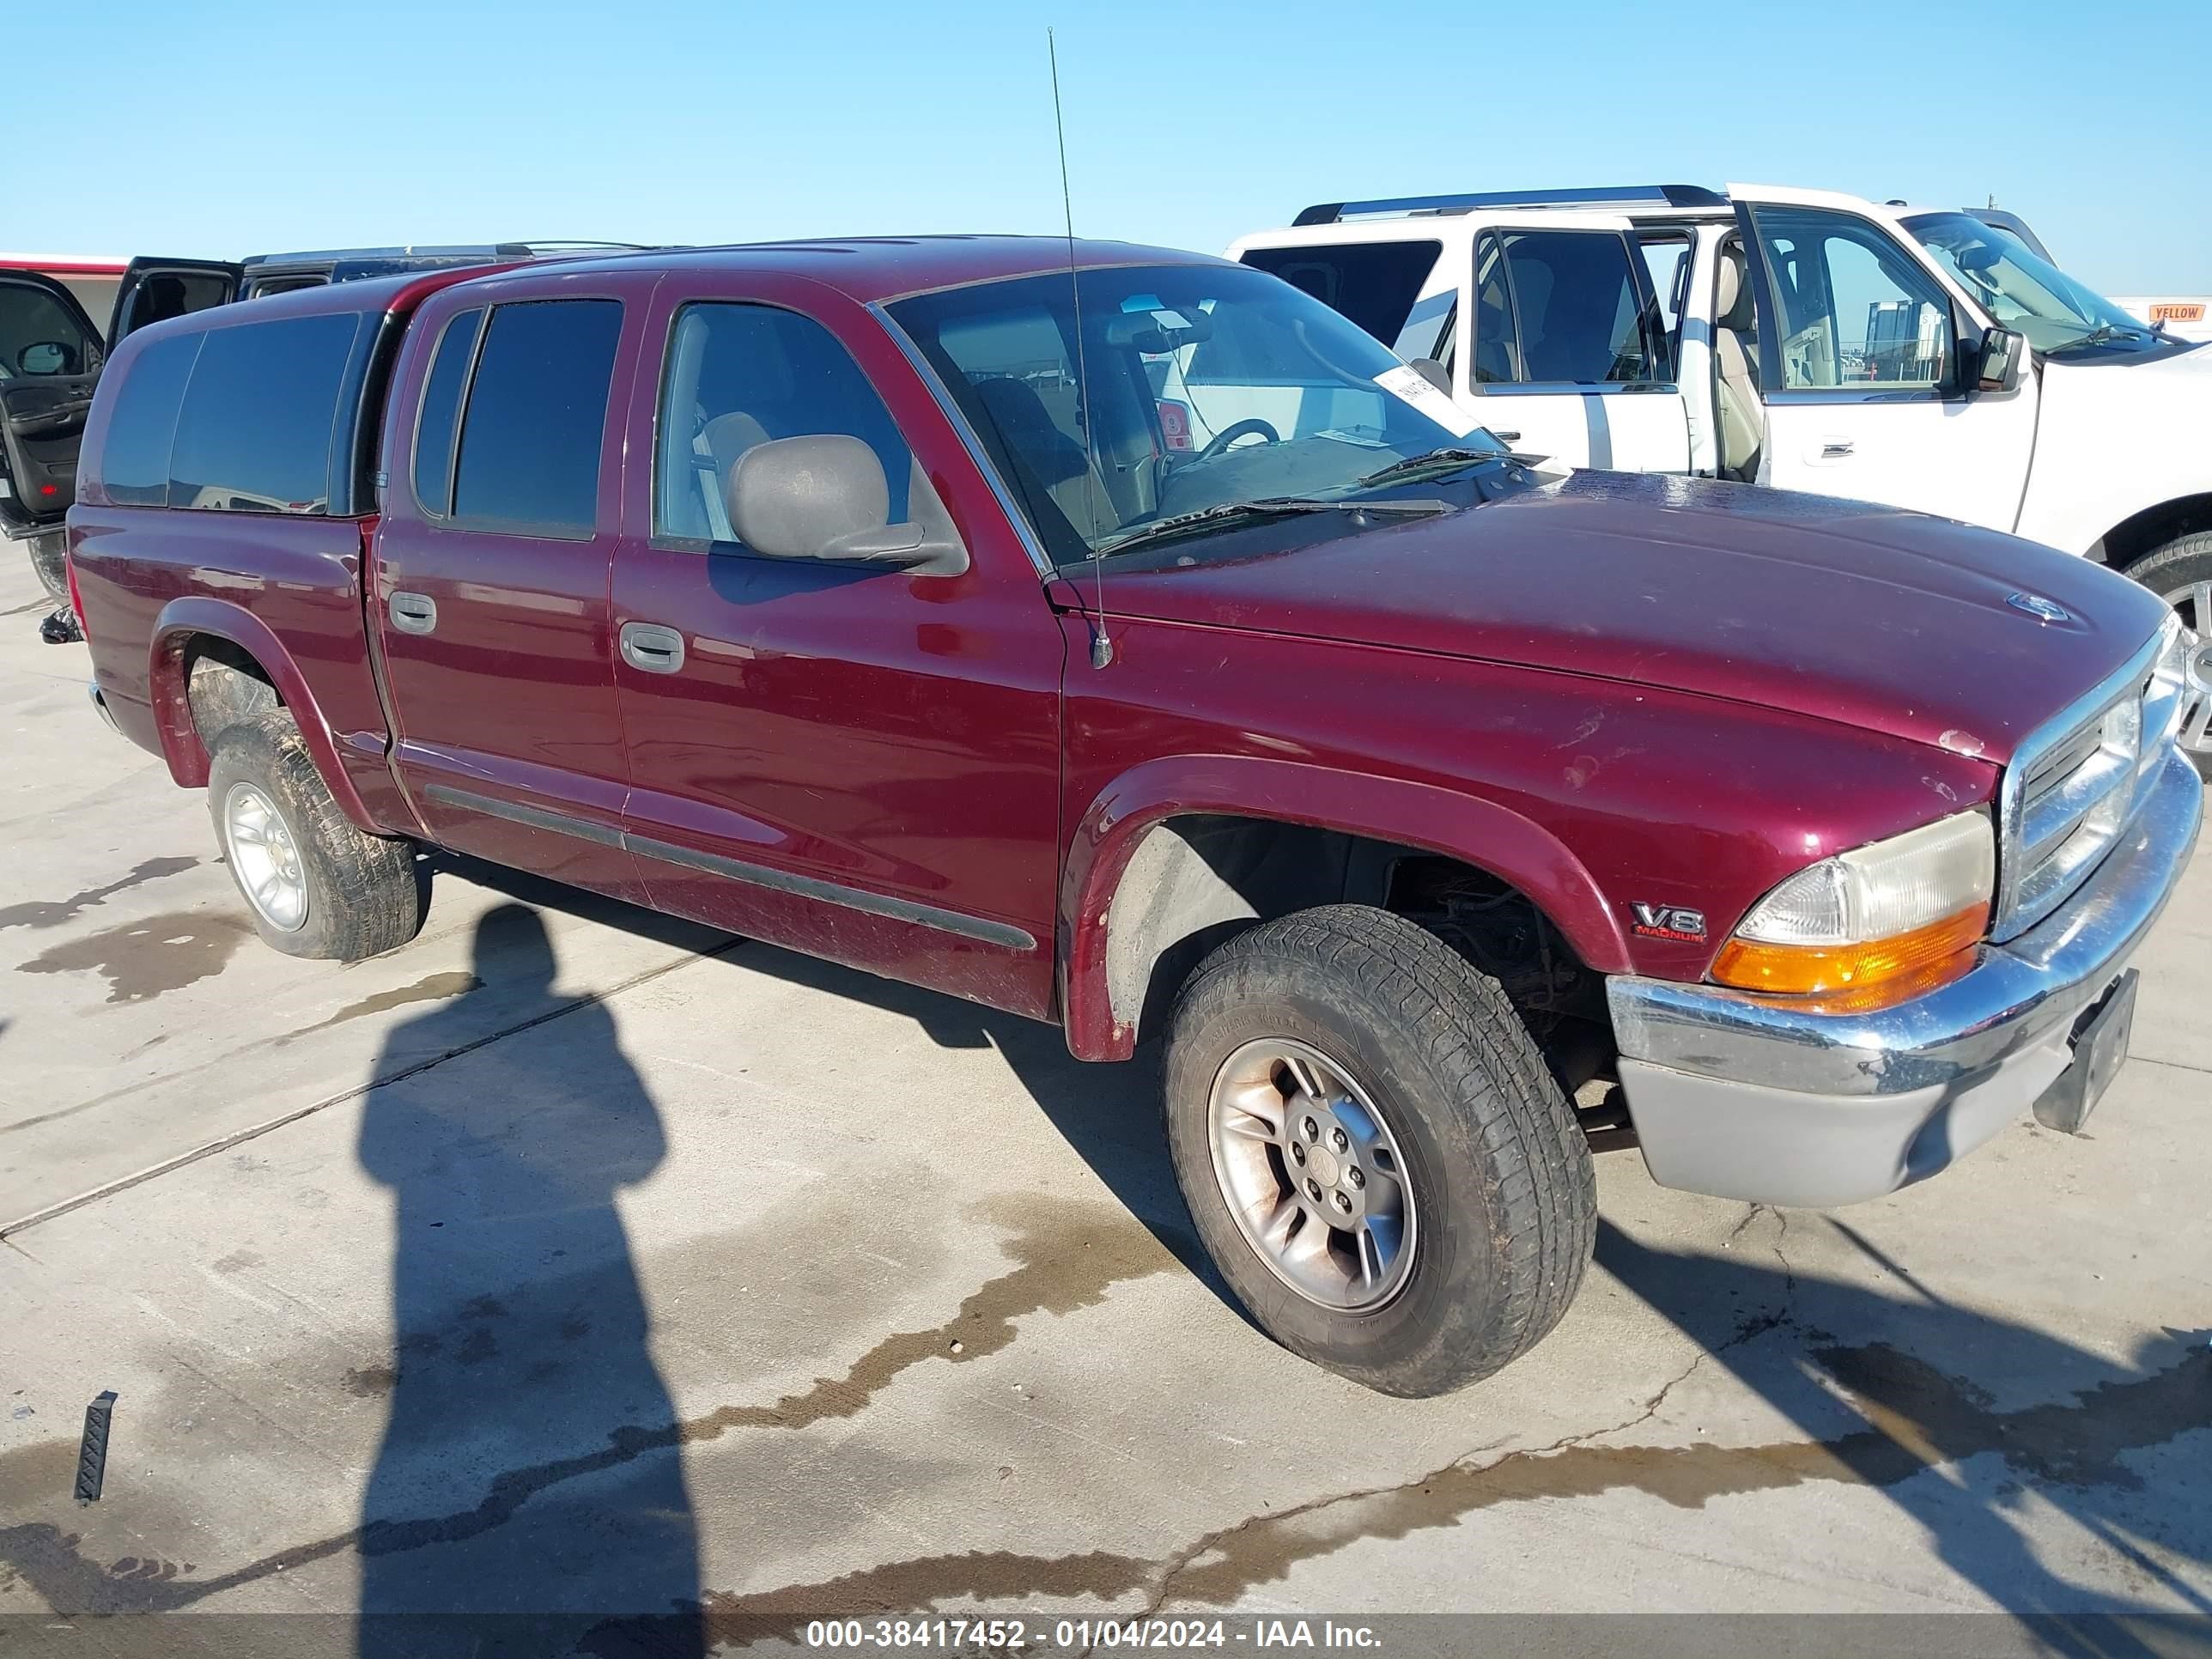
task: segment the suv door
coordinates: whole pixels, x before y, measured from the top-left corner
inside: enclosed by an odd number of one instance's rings
[[[1059,811],[1059,691],[1065,647],[1033,564],[951,424],[882,323],[803,279],[731,272],[671,276],[653,301],[641,356],[629,419],[633,465],[612,582],[617,684],[630,767],[625,836],[656,908],[1026,1014],[1052,1008]],[[919,521],[966,538],[968,568],[950,573],[763,556],[736,540],[725,500],[738,459],[777,441],[825,435],[858,439],[883,464],[890,522]]]
[[[0,271],[0,525],[16,530],[59,524],[74,501],[79,446],[105,352],[99,333],[73,295],[58,281],[34,272]]]
[[[1682,472],[1689,468],[1689,422],[1676,375],[1673,339],[1644,252],[1627,220],[1617,216],[1538,210],[1480,214],[1472,218],[1471,266],[1455,385],[1464,405],[1491,431],[1521,453],[1540,454],[1572,465],[1639,471]]]
[[[133,259],[125,275],[109,324],[108,343],[111,348],[131,332],[149,324],[231,302],[240,296],[243,268],[234,264],[184,258],[145,257]]]
[[[1981,334],[1987,323],[1911,248],[1885,225],[1819,192],[1730,185],[1756,319],[1756,336],[1735,359],[1754,370],[1764,436],[1755,477],[1772,486],[1891,504],[2010,531],[2018,519],[2034,445],[2039,381],[2025,372],[2014,390],[1984,393],[1974,390]]]

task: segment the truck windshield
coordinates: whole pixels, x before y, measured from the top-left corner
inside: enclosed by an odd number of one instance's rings
[[[2113,303],[2057,269],[2010,231],[1959,212],[1917,216],[1904,222],[1907,229],[1963,283],[2000,325],[2021,332],[2034,349],[2051,356],[2098,349],[2130,352],[2156,345],[2157,338],[2147,326]]]
[[[1195,264],[1085,269],[1078,283],[1067,274],[1020,277],[945,289],[893,303],[888,309],[948,386],[1056,564],[1075,563],[1134,538],[1147,526],[1213,507],[1192,539],[1251,521],[1231,509],[1243,503],[1346,500],[1382,487],[1372,477],[1394,464],[1443,450],[1473,450],[1474,465],[1506,451],[1419,374],[1344,316],[1277,278],[1244,267]]]

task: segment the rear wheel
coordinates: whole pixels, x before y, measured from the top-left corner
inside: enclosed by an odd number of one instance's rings
[[[1595,1243],[1595,1206],[1591,1157],[1571,1109],[1500,987],[1413,922],[1378,909],[1346,904],[1300,912],[1255,927],[1209,956],[1181,993],[1165,1064],[1167,1127],[1177,1177],[1208,1252],[1257,1322],[1291,1350],[1382,1393],[1436,1395],[1489,1375],[1530,1348],[1559,1321],[1577,1288]]]
[[[2212,779],[2212,532],[2184,537],[2156,549],[2127,568],[2125,574],[2160,595],[2200,638],[2189,669],[2195,704],[2185,717],[2180,742],[2203,775]]]
[[[329,792],[289,713],[280,708],[234,720],[215,738],[208,796],[219,845],[262,939],[278,951],[297,957],[350,961],[373,956],[407,942],[419,930],[426,908],[427,886],[410,843],[365,835],[346,819]]]
[[[65,534],[60,528],[31,537],[28,545],[32,564],[47,595],[58,605],[66,606],[70,603],[68,588]]]

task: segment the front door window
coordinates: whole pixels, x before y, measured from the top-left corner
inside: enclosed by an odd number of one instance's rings
[[[1761,204],[1753,210],[1772,301],[1779,317],[1777,349],[1781,388],[1787,391],[1932,390],[1946,386],[1952,378],[1954,329],[1948,301],[1938,284],[1887,235],[1867,221],[1832,211]]]

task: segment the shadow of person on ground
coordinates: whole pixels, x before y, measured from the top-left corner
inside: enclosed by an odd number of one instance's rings
[[[2182,1476],[2182,1438],[2212,1425],[2212,1357],[2202,1332],[2145,1337],[2127,1367],[2044,1331],[1943,1301],[1840,1219],[1793,1212],[1788,1229],[1832,1228],[1906,1289],[1903,1297],[1794,1271],[1779,1254],[1769,1267],[1742,1241],[1726,1257],[1666,1249],[1639,1242],[1601,1219],[1595,1262],[1804,1434],[1801,1470],[1777,1447],[1753,1448],[1756,1465],[1713,1484],[1731,1455],[1714,1445],[1701,1468],[1680,1461],[1688,1487],[1660,1494],[1680,1503],[1797,1479],[1849,1480],[1877,1490],[1923,1530],[1929,1549],[1996,1606],[2027,1620],[2052,1650],[2083,1656],[2164,1652],[2164,1637],[2103,1620],[2069,1625],[2082,1614],[2212,1615],[2201,1584],[2212,1559],[2212,1486]],[[2149,1604],[2072,1583],[2027,1525],[2035,1506],[2057,1509],[2088,1536],[2128,1560],[2136,1583],[2157,1599]]]
[[[701,1652],[695,1519],[677,1447],[640,1449],[629,1437],[674,1421],[675,1409],[649,1352],[650,1322],[615,1198],[652,1172],[665,1152],[662,1125],[602,1003],[587,1002],[522,1036],[368,1097],[358,1150],[362,1166],[395,1195],[391,1294],[398,1348],[390,1368],[352,1378],[356,1391],[387,1393],[389,1420],[362,1504],[360,1653],[380,1659],[418,1653],[544,1651],[552,1632],[533,1623],[649,1615],[658,1655]],[[473,944],[477,977],[525,990],[549,1012],[570,1001],[554,991],[556,966],[543,921],[533,909],[504,903],[480,919]],[[481,1036],[468,1010],[450,1003],[393,1031],[386,1043],[403,1053],[463,1048]]]

